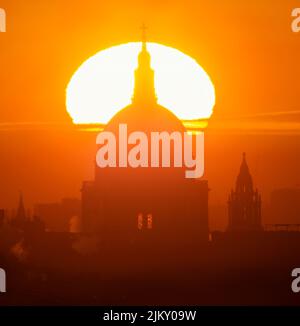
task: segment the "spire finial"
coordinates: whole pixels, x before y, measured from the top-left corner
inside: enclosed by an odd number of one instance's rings
[[[146,32],[148,28],[145,24],[144,22],[141,26],[142,36],[142,42],[145,44],[147,41],[147,37]]]
[[[142,48],[138,56],[138,66],[135,72],[135,84],[133,97],[132,99],[133,103],[140,103],[138,104],[145,103],[156,103],[157,100],[155,92],[154,71],[151,67],[151,56],[147,49],[146,36],[146,32],[147,28],[144,23],[141,27],[142,32]]]
[[[26,214],[24,205],[23,194],[21,190],[19,193],[19,201],[18,205],[16,218],[20,220],[22,220],[26,219]]]
[[[242,155],[243,155],[241,166],[240,169],[240,173],[245,173],[249,174],[248,164],[247,163],[246,158],[246,154],[244,151]]]

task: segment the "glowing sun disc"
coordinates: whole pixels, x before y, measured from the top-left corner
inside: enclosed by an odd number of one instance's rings
[[[98,123],[105,124],[120,110],[131,103],[134,86],[134,71],[137,66],[137,60],[141,47],[141,43],[134,42],[126,44],[118,45],[99,52],[84,62],[73,75],[67,89],[66,100],[67,110],[75,124],[94,124]],[[155,43],[147,43],[148,50],[151,55],[151,65],[155,72],[155,88],[159,104],[169,109],[180,119],[185,120],[207,119],[211,116],[215,102],[215,93],[214,86],[208,75],[200,65],[192,58],[176,49]]]

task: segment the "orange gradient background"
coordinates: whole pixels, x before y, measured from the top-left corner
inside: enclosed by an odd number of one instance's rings
[[[82,2],[52,0],[44,1],[29,0],[25,2],[2,0],[0,6],[7,12],[7,33],[0,33],[0,181],[0,207],[11,208],[16,206],[19,189],[23,190],[26,205],[31,209],[36,202],[58,201],[63,197],[80,196],[81,181],[93,177],[96,133],[80,131],[73,127],[65,106],[65,93],[69,80],[81,63],[99,51],[117,44],[140,41],[140,26],[143,21],[149,26],[148,35],[149,41],[171,46],[195,58],[212,79],[217,94],[215,110],[206,133],[206,168],[205,175],[211,188],[210,201],[212,225],[222,229],[226,223],[226,202],[228,193],[233,186],[240,163],[242,152],[246,151],[250,168],[256,184],[263,194],[264,205],[268,205],[270,192],[279,187],[300,185],[300,134],[299,75],[300,34],[291,32],[291,10],[299,5],[299,1],[254,1],[248,2],[232,1],[163,1],[99,1],[93,0]]]

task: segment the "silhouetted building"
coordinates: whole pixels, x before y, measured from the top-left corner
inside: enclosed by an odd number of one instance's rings
[[[25,209],[24,205],[23,196],[24,195],[20,194],[19,202],[16,215],[15,218],[17,220],[21,222],[23,222],[27,220]]]
[[[26,213],[24,205],[23,196],[21,192],[20,194],[19,201],[16,214],[15,215],[12,219],[11,221],[11,225],[16,228],[21,230],[25,230],[26,227],[29,220],[29,218]]]
[[[35,205],[34,211],[36,215],[40,217],[45,224],[47,231],[60,232],[69,232],[71,227],[70,223],[75,216],[79,217],[81,213],[81,200],[74,198],[64,198],[61,202],[53,203],[42,203]]]
[[[208,181],[185,178],[185,168],[172,167],[168,168],[133,167],[100,168],[96,167],[95,180],[90,182],[84,182],[82,189],[82,223],[84,232],[96,232],[110,240],[116,239],[132,240],[153,237],[156,245],[160,240],[165,244],[177,244],[181,247],[183,243],[195,245],[199,242],[208,241],[209,230],[208,225]],[[137,131],[145,133],[149,140],[151,132],[179,132],[183,134],[186,130],[181,121],[171,112],[157,103],[154,81],[154,72],[151,68],[151,58],[144,39],[138,59],[138,66],[135,72],[135,85],[132,104],[117,113],[105,127],[105,131],[113,132],[116,137],[118,149],[119,129],[119,124],[126,124],[128,134]],[[175,155],[171,147],[171,158]]]
[[[229,196],[228,203],[228,212],[229,218],[228,231],[257,231],[262,229],[261,218],[261,197],[257,189],[254,191],[252,178],[246,161],[246,156],[244,152],[239,174],[237,178],[235,190],[232,190]]]
[[[30,221],[30,222],[27,227],[27,231],[28,231],[34,234],[39,234],[46,231],[45,226],[45,224],[43,220],[38,216],[34,215]]]
[[[0,228],[2,228],[4,224],[5,218],[5,210],[4,209],[0,209]]]

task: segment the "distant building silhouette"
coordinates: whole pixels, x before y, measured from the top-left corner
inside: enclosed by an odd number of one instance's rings
[[[47,203],[40,203],[35,205],[34,210],[35,214],[41,218],[44,222],[46,226],[47,231],[58,232],[67,232],[71,231],[70,228],[70,222],[75,216],[80,217],[81,213],[81,200],[74,198],[64,198],[61,202]]]
[[[237,177],[235,190],[232,190],[229,196],[228,203],[228,212],[229,218],[228,231],[257,231],[262,229],[261,214],[261,197],[257,189],[254,191],[252,178],[246,161],[246,156],[244,152],[243,158],[238,177]]]
[[[82,224],[84,232],[97,232],[112,242],[117,238],[119,243],[122,238],[133,240],[137,238],[144,238],[151,235],[155,238],[156,242],[162,241],[164,245],[171,244],[177,244],[182,246],[183,242],[193,244],[203,241],[208,241],[209,230],[208,225],[208,181],[200,180],[186,179],[184,168],[124,168],[118,167],[116,168],[96,168],[95,181],[84,182],[82,189]],[[151,57],[147,49],[147,45],[144,38],[138,61],[138,66],[135,72],[135,86],[131,104],[116,114],[106,126],[105,131],[113,132],[118,140],[119,124],[127,124],[128,134],[137,131],[142,131],[150,137],[150,132],[185,132],[185,128],[180,120],[175,115],[165,108],[157,104],[157,98],[155,93],[154,72],[151,67]],[[175,154],[171,151],[171,157]]]
[[[24,230],[29,220],[29,218],[26,214],[23,197],[22,193],[20,193],[18,205],[16,214],[13,217],[11,221],[12,226],[13,226],[18,229]]]
[[[17,220],[21,222],[23,222],[27,219],[24,205],[23,196],[21,192],[20,194],[19,202],[18,206],[17,211],[15,218]]]
[[[0,209],[0,228],[2,228],[4,224],[5,220],[5,210],[4,209]]]

